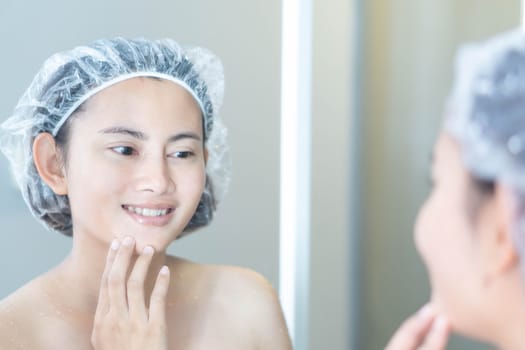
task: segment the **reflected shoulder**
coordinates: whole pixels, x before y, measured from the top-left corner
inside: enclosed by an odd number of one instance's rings
[[[209,297],[214,299],[216,303],[226,306],[231,318],[237,320],[238,329],[253,335],[253,344],[257,344],[255,348],[266,349],[291,349],[291,343],[278,296],[273,286],[262,274],[250,269],[236,266],[220,265],[200,265],[201,272],[209,291],[213,291]]]

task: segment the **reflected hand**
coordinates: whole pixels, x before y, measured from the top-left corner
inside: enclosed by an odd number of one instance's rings
[[[170,280],[168,267],[164,267],[160,270],[150,298],[149,309],[145,304],[144,283],[154,252],[152,247],[146,247],[143,252],[137,259],[127,278],[132,255],[135,249],[133,240],[127,237],[122,244],[115,240],[110,247],[102,279],[91,339],[92,346],[97,350],[141,350],[145,349],[160,350],[168,350],[166,315],[166,298]]]
[[[449,327],[447,320],[442,316],[438,316],[430,304],[427,304],[416,314],[412,316],[404,322],[396,332],[384,350],[444,350],[448,341]]]

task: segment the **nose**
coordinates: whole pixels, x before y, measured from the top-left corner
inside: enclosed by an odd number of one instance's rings
[[[175,190],[175,183],[174,183],[167,159],[159,156],[160,157],[152,157],[142,160],[138,175],[136,179],[136,190],[141,191],[152,192],[158,194],[162,194],[172,192]]]

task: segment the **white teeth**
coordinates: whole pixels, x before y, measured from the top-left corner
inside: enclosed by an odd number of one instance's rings
[[[156,209],[144,208],[140,208],[129,206],[127,206],[126,209],[131,212],[133,212],[139,215],[146,216],[161,216],[166,215],[169,211],[169,209]]]

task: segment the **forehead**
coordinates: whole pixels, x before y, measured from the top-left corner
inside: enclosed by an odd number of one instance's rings
[[[442,131],[439,136],[434,147],[433,158],[433,169],[441,175],[446,174],[452,177],[456,177],[458,180],[467,177],[468,173],[462,158],[460,145],[455,138],[445,131]]]
[[[455,157],[459,152],[457,143],[453,137],[448,133],[443,131],[439,135],[434,146],[433,159],[435,164],[438,164],[444,161],[449,161],[455,159]]]
[[[134,77],[116,83],[109,86],[98,92],[89,98],[85,103],[86,107],[91,107],[101,102],[105,105],[110,105],[113,100],[117,105],[119,100],[126,100],[130,101],[138,97],[145,99],[155,96],[160,100],[166,97],[171,100],[188,104],[200,109],[200,106],[193,95],[188,92],[188,90],[175,82],[155,77]],[[181,103],[181,108],[185,105]]]
[[[180,123],[196,123],[200,124],[202,117],[200,106],[192,95],[183,87],[173,82],[157,78],[145,77],[135,77],[112,85],[98,92],[87,100],[82,106],[78,113],[89,115],[88,119],[93,123],[126,122],[155,121],[155,123],[173,121]]]

